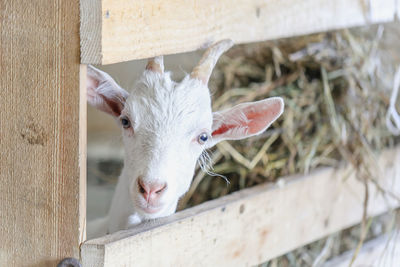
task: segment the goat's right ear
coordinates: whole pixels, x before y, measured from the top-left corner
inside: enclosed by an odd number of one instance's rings
[[[87,70],[87,99],[89,104],[104,112],[116,117],[120,116],[122,110],[129,95],[129,93],[123,89],[106,73],[97,69],[90,65],[88,65]]]

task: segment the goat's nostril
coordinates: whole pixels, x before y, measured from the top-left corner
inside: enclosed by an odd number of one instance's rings
[[[139,183],[139,190],[141,194],[142,192],[142,194],[146,192],[142,185]]]
[[[154,193],[159,194],[161,193],[166,189],[167,185],[166,184],[161,188],[159,189]]]
[[[146,190],[146,186],[145,185],[141,179],[140,177],[138,180],[138,188],[140,193],[143,194],[147,192],[149,190]]]
[[[164,192],[167,187],[167,184],[165,183],[152,182],[148,182],[142,179],[142,177],[139,177],[137,181],[138,191],[143,197],[147,202],[155,201],[160,198],[162,193]]]

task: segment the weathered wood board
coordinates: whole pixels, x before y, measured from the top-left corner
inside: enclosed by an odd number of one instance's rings
[[[238,0],[233,2],[229,0],[158,0],[154,1],[138,0],[81,0],[81,33],[82,63],[95,64],[107,64],[161,55],[192,51],[224,38],[230,38],[236,43],[246,43],[307,34],[348,27],[392,21],[396,15],[395,0],[371,0],[367,1],[353,0],[248,0]]]
[[[80,89],[79,0],[64,1],[41,0],[37,1],[1,0],[0,5],[0,202],[0,266],[55,266],[64,257],[79,257],[79,245],[85,238],[84,230],[85,226],[86,140],[86,108],[85,87]],[[82,73],[81,80],[85,79],[86,74]],[[84,65],[81,70],[85,71]]]
[[[286,178],[284,184],[278,181],[278,185],[262,185],[241,191],[178,213],[172,216],[128,230],[85,242],[82,246],[82,258],[83,266],[249,266],[266,261],[332,233],[360,222],[362,218],[365,187],[355,176],[354,170],[348,167],[337,169],[327,168],[313,172],[308,175]],[[400,196],[400,147],[382,153],[377,164],[383,169],[376,179],[381,186],[393,194]],[[388,196],[384,197],[369,183],[369,196],[368,215],[374,216],[399,206],[400,202]]]

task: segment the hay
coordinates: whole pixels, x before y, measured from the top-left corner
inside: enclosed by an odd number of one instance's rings
[[[284,96],[286,106],[283,116],[264,134],[241,141],[225,142],[218,145],[211,154],[215,172],[227,176],[229,184],[219,177],[211,177],[198,169],[190,189],[180,202],[180,210],[243,188],[266,182],[276,182],[279,177],[299,173],[307,173],[318,167],[325,166],[338,166],[343,161],[351,163],[358,171],[358,176],[363,183],[367,180],[372,181],[380,188],[373,178],[377,170],[375,163],[376,156],[382,149],[391,147],[400,143],[400,139],[390,134],[386,127],[385,118],[389,104],[396,64],[400,64],[400,54],[398,48],[400,41],[399,24],[382,27],[370,27],[352,30],[347,30],[249,45],[236,46],[221,58],[213,74],[210,86],[213,93],[213,109],[218,110],[246,101],[252,101],[274,96]],[[262,266],[309,266],[321,264],[329,256],[337,255],[344,251],[361,247],[363,241],[375,237],[390,228],[386,225],[388,218],[368,220],[365,212],[362,226],[354,227],[336,234],[326,240],[320,240],[264,264]],[[96,176],[96,183],[116,183],[117,173],[108,173],[109,166],[100,163],[95,166],[106,166],[97,171],[93,166],[88,166],[88,176]],[[113,162],[118,173],[123,162]],[[400,104],[398,100],[396,109],[400,111]],[[390,31],[385,37],[388,27]],[[365,194],[367,200],[368,189]]]
[[[259,100],[270,96],[282,96],[285,101],[285,113],[265,134],[245,140],[218,144],[212,155],[214,163],[214,172],[227,176],[229,185],[221,178],[208,176],[199,170],[189,191],[180,202],[180,208],[186,208],[240,189],[265,182],[276,182],[279,177],[300,173],[306,173],[318,167],[325,166],[335,167],[345,161],[353,165],[360,180],[365,186],[364,214],[361,226],[353,227],[358,236],[349,236],[349,230],[334,236],[335,242],[332,246],[332,237],[314,243],[294,251],[263,265],[268,266],[318,266],[329,257],[356,248],[355,258],[364,241],[382,233],[371,234],[370,228],[372,220],[367,218],[366,208],[368,203],[369,190],[367,181],[371,181],[381,192],[386,193],[374,178],[379,170],[376,159],[380,151],[400,143],[400,138],[392,135],[387,129],[385,120],[389,104],[395,67],[395,60],[399,55],[397,46],[394,50],[397,55],[392,55],[382,37],[384,30],[382,26],[346,30],[278,41],[247,45],[237,46],[221,58],[214,73],[211,86],[213,93],[213,110],[226,108],[242,102]],[[397,34],[397,41],[400,40],[399,32],[396,25],[390,34]],[[396,110],[400,110],[400,102]],[[393,42],[393,36],[388,37]]]
[[[386,129],[385,118],[389,102],[394,71],[394,63],[387,61],[389,57],[380,48],[383,26],[370,29],[346,30],[278,41],[238,46],[234,48],[221,58],[214,73],[211,86],[213,93],[213,110],[223,109],[245,101],[253,101],[273,96],[283,96],[286,105],[284,114],[269,130],[262,135],[241,141],[219,143],[213,153],[214,171],[227,177],[230,184],[217,177],[211,177],[200,172],[196,176],[190,190],[181,201],[180,208],[189,207],[243,188],[266,182],[274,182],[280,177],[297,173],[306,173],[320,166],[337,166],[343,161],[351,163],[357,171],[359,178],[372,180],[378,169],[375,164],[377,155],[382,149],[393,146],[400,141]]]
[[[395,67],[399,62],[398,46],[391,50],[384,38],[393,44],[400,42],[400,32],[397,25],[391,25],[387,36],[382,38],[384,31],[383,26],[340,31],[259,44],[238,46],[220,59],[212,80],[214,110],[222,109],[246,101],[253,101],[273,96],[283,96],[286,105],[284,114],[269,130],[262,135],[245,140],[218,144],[213,153],[214,171],[227,177],[230,183],[226,184],[223,179],[198,173],[189,191],[180,202],[180,208],[189,207],[243,188],[266,182],[276,182],[279,177],[299,173],[307,173],[313,169],[323,166],[336,167],[344,161],[353,165],[360,180],[365,186],[364,212],[361,226],[343,232],[298,249],[262,266],[320,266],[327,258],[355,248],[353,262],[364,241],[383,233],[371,230],[371,219],[367,218],[366,208],[368,204],[369,190],[367,181],[371,181],[381,192],[386,193],[374,178],[379,170],[376,159],[380,151],[400,143],[400,138],[392,135],[387,129],[385,120],[389,104]],[[378,218],[374,225],[382,225]],[[400,111],[400,104],[398,100],[396,109]],[[348,234],[357,231],[357,236]],[[398,200],[398,196],[389,195]]]

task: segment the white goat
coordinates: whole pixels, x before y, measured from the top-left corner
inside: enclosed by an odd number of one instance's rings
[[[88,226],[88,237],[95,237],[129,228],[145,220],[174,214],[179,199],[189,188],[194,172],[196,163],[204,150],[223,140],[236,140],[262,133],[282,114],[284,106],[282,98],[276,97],[250,103],[244,103],[223,111],[212,113],[210,95],[207,84],[213,68],[221,54],[233,45],[232,41],[224,40],[208,48],[195,69],[179,83],[172,81],[168,72],[164,72],[163,57],[150,59],[142,76],[130,93],[121,88],[109,75],[90,66],[88,68],[88,102],[95,107],[115,117],[121,126],[125,151],[124,166],[118,182],[109,212],[107,217]]]

